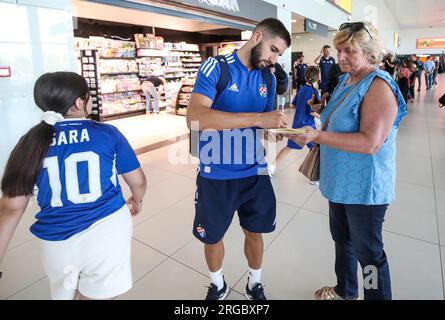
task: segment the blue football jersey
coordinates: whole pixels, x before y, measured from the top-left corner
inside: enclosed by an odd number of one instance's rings
[[[57,123],[54,127],[55,135],[42,164],[42,168],[38,174],[36,184],[38,189],[37,200],[41,210],[36,216],[37,222],[32,225],[30,230],[36,236],[42,239],[50,241],[64,240],[86,229],[97,221],[113,213],[122,207],[125,203],[118,180],[117,175],[130,172],[140,167],[139,162],[133,150],[124,136],[114,126],[83,119],[69,119]]]
[[[302,83],[306,82],[305,81],[305,74],[307,67],[308,67],[306,63],[301,63],[296,66],[297,73],[297,79]]]
[[[272,88],[268,88],[261,69],[254,69],[250,71],[242,64],[237,55],[237,50],[226,56],[230,77],[227,86],[215,101],[216,88],[220,75],[220,69],[219,62],[214,58],[209,58],[203,62],[199,70],[193,93],[198,93],[208,97],[213,101],[211,108],[215,110],[234,113],[257,113],[273,111],[276,86],[276,79],[272,76]],[[231,130],[215,131],[206,130],[199,133],[199,147],[200,175],[206,178],[224,180],[242,178],[257,175],[267,169],[267,164],[265,160],[265,151],[261,141],[263,131],[258,128],[244,128]]]
[[[319,65],[321,76],[321,80],[320,89],[325,90],[326,90],[329,82],[329,72],[332,67],[336,64],[336,62],[335,58],[331,57],[327,58],[321,57],[320,60]]]

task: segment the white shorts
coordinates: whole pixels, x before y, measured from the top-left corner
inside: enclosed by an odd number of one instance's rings
[[[83,296],[94,299],[107,299],[115,297],[124,293],[132,287],[131,252],[131,243],[133,231],[132,219],[128,208],[125,204],[120,210],[98,221],[84,231],[66,240],[60,241],[49,241],[41,240],[43,266],[49,278],[52,298],[56,300],[67,300],[75,298],[77,289]]]

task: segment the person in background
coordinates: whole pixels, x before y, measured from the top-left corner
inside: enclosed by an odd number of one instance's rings
[[[156,114],[159,114],[160,95],[159,92],[163,92],[165,88],[167,83],[164,77],[150,76],[142,83],[141,88],[143,92],[146,97],[146,109],[147,113],[153,113],[153,109]]]
[[[278,103],[278,108],[283,111],[285,106],[285,95],[288,89],[289,81],[289,79],[284,69],[284,63],[282,64],[277,63],[272,67],[270,68],[272,72],[275,76],[277,83],[276,91]]]
[[[418,84],[418,88],[417,90],[418,92],[421,91],[421,78],[424,68],[424,66],[423,62],[419,60],[417,56],[414,54],[412,55],[411,56],[411,60],[415,65],[416,63],[416,70],[417,68],[416,75]]]
[[[445,105],[445,94],[444,94],[439,98],[438,103],[439,101],[439,108],[443,108]]]
[[[296,66],[296,70],[297,86],[296,84],[297,91],[298,93],[299,88],[305,84],[306,82],[305,77],[305,73],[308,66],[304,61],[304,56],[302,53],[298,58]]]
[[[396,67],[393,54],[389,53],[388,54],[384,56],[383,62],[384,66],[384,70],[389,73],[392,78],[394,78],[395,69]]]
[[[305,76],[306,82],[300,89],[292,102],[296,109],[292,125],[292,128],[301,128],[305,126],[309,126],[315,129],[316,128],[314,118],[312,114],[314,112],[306,102],[311,99],[313,95],[318,99],[320,99],[318,91],[314,86],[319,81],[319,69],[314,66],[310,66],[306,69]],[[273,175],[279,161],[283,159],[292,150],[299,150],[303,148],[290,139],[289,139],[286,147],[283,148],[278,154],[275,160],[270,164],[270,174]],[[306,145],[309,149],[313,147],[313,142]]]
[[[295,94],[293,93],[297,88],[297,69],[296,69],[298,62],[298,60],[296,60],[293,62],[291,74],[292,84],[292,94]]]
[[[408,101],[408,96],[410,85],[410,80],[411,72],[410,70],[413,63],[409,60],[408,59],[404,61],[403,62],[403,66],[399,69],[398,80],[398,85],[406,104]]]
[[[435,68],[434,57],[430,55],[424,65],[425,71],[426,90],[430,90],[431,89],[433,84],[433,80]]]
[[[439,59],[439,73],[445,73],[445,55],[442,55]]]
[[[434,60],[435,66],[433,78],[433,85],[437,85],[437,83],[436,79],[439,72],[440,63],[439,58],[437,55]]]
[[[334,58],[330,56],[330,48],[332,48],[328,45],[324,45],[321,50],[321,53],[314,59],[314,63],[319,67],[321,75],[320,84],[320,88],[322,96],[326,91],[329,85],[329,72],[336,62]]]
[[[408,100],[412,103],[414,102],[415,94],[415,85],[417,77],[416,78],[417,66],[413,63],[411,63],[411,67],[410,68],[411,74],[409,78],[409,89]]]

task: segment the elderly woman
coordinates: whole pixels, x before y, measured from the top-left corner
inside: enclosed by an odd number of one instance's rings
[[[305,126],[305,134],[287,136],[300,145],[312,142],[320,144],[320,191],[329,201],[330,232],[335,243],[335,269],[337,284],[333,287],[326,286],[316,291],[315,298],[323,300],[346,299],[358,299],[357,260],[363,269],[365,299],[392,299],[390,273],[386,255],[383,249],[382,228],[385,214],[389,203],[394,199],[396,171],[396,136],[400,122],[406,114],[406,104],[396,83],[387,72],[380,70],[376,67],[382,47],[376,29],[369,23],[356,22],[342,24],[334,39],[334,44],[337,50],[340,68],[344,72],[329,102],[320,115],[322,123],[327,125],[326,130],[320,131]],[[322,105],[308,101],[314,110],[319,111]]]

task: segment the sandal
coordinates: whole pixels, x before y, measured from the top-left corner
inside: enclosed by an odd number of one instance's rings
[[[316,300],[345,300],[345,299],[338,295],[335,291],[335,287],[333,287],[325,286],[315,292],[314,296]]]

